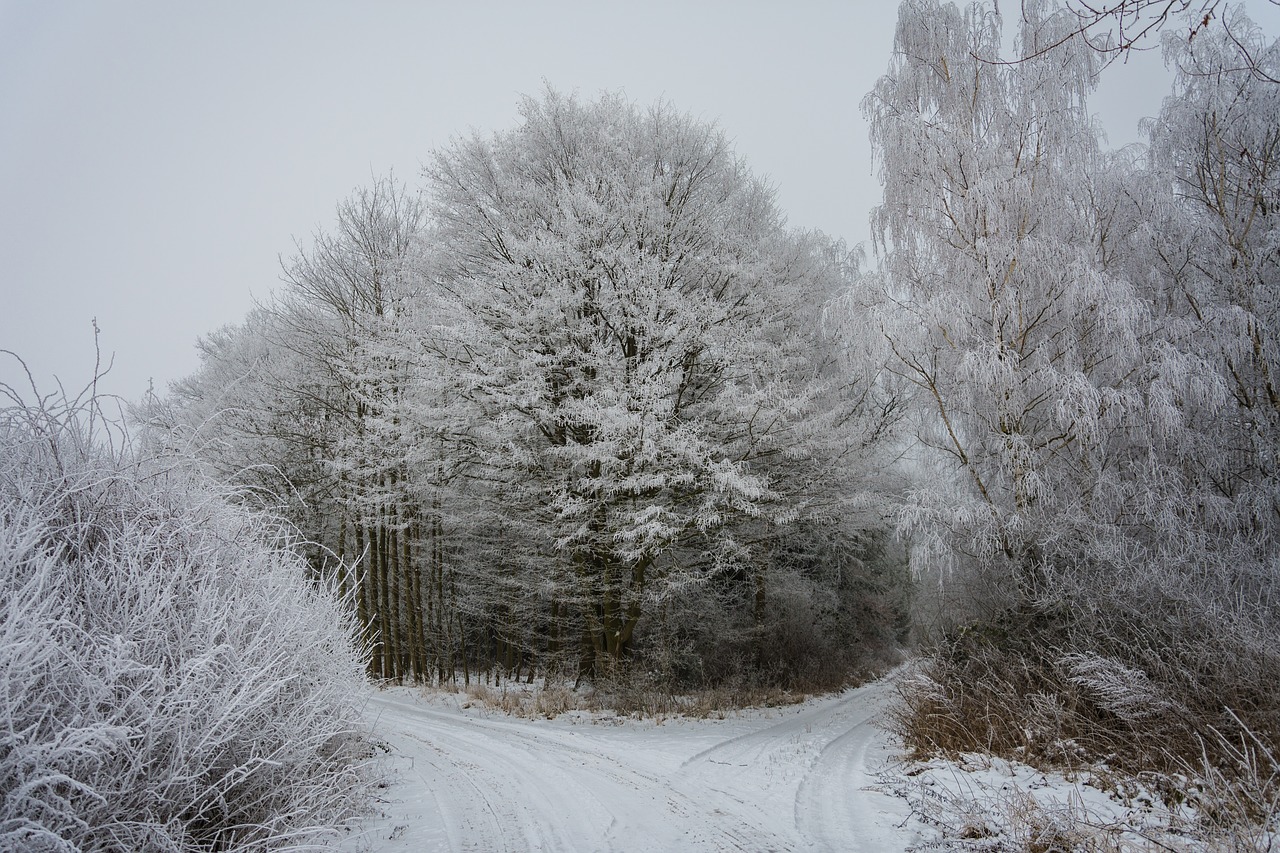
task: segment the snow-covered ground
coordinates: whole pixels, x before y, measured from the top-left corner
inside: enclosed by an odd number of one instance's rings
[[[460,694],[424,695],[408,687],[377,692],[368,709],[376,734],[391,750],[386,759],[391,781],[377,815],[360,824],[342,846],[349,851],[667,851],[901,851],[922,839],[923,827],[909,820],[906,801],[873,789],[875,770],[893,755],[888,737],[874,722],[893,688],[882,680],[839,695],[781,708],[753,710],[722,720],[676,718],[657,722],[572,713],[550,720],[523,720],[489,710]]]
[[[536,721],[510,716],[466,695],[393,688],[374,693],[367,710],[376,737],[386,750],[382,765],[389,779],[375,814],[361,822],[339,846],[348,853],[415,853],[433,851],[826,851],[878,853],[913,850],[988,851],[1059,849],[1150,851],[1272,850],[1280,843],[1274,830],[1231,837],[1226,847],[1194,831],[1195,813],[1184,805],[1171,811],[1132,779],[1117,785],[1100,766],[1066,775],[980,755],[906,763],[898,761],[891,738],[876,723],[894,691],[892,677],[847,692],[786,707],[744,711],[722,720],[675,718],[644,721],[578,711]]]

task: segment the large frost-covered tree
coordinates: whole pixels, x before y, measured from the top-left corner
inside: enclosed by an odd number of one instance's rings
[[[812,363],[812,329],[801,328],[802,313],[840,289],[842,269],[823,251],[821,238],[787,230],[769,187],[746,171],[718,130],[661,104],[643,111],[615,94],[587,103],[548,90],[543,98],[524,100],[522,125],[507,133],[462,139],[438,155],[428,169],[434,227],[430,235],[432,284],[450,297],[459,322],[450,329],[449,356],[466,377],[467,395],[488,418],[483,447],[501,496],[540,551],[535,576],[522,582],[571,607],[570,623],[585,633],[584,660],[624,655],[648,601],[704,578],[731,561],[757,559],[735,530],[746,519],[790,520],[801,505],[785,499],[771,458],[803,460],[815,451],[814,430],[836,418]]]

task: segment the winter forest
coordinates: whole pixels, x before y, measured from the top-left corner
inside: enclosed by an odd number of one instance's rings
[[[859,244],[795,227],[723,129],[669,104],[547,88],[522,99],[517,126],[461,136],[426,157],[421,175],[379,177],[338,203],[335,220],[285,254],[282,288],[242,320],[200,339],[201,369],[112,421],[92,394],[53,398],[0,386],[11,405],[0,413],[0,661],[0,848],[7,850],[264,850],[321,845],[362,808],[375,781],[362,710],[368,682],[452,691],[522,685],[586,694],[624,714],[713,693],[735,707],[842,690],[899,667],[886,718],[899,753],[917,762],[980,753],[1056,771],[1105,766],[1118,792],[1137,784],[1184,823],[1110,841],[1063,825],[1045,847],[1004,834],[984,846],[937,818],[945,850],[1263,850],[1280,842],[1280,47],[1228,2],[957,4],[904,0],[889,68],[863,100],[884,196]],[[1176,82],[1141,146],[1109,150],[1088,109],[1103,64],[1159,43]]]

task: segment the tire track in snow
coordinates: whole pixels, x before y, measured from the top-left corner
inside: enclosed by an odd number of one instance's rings
[[[659,726],[574,726],[504,717],[478,717],[422,704],[406,693],[374,696],[370,709],[402,772],[382,821],[370,821],[366,840],[349,839],[348,850],[391,851],[533,850],[688,851],[895,850],[904,846],[892,820],[887,835],[875,828],[883,823],[881,794],[860,790],[872,781],[864,761],[884,751],[884,736],[870,724],[890,688],[878,682],[799,710],[780,720],[746,720],[751,730],[696,749],[726,727],[739,732],[744,722],[678,721]]]
[[[748,763],[743,759],[757,758],[764,752],[788,740],[797,740],[812,733],[814,728],[821,730],[831,726],[849,704],[858,702],[858,690],[825,700],[814,707],[805,709],[794,716],[756,731],[751,731],[725,740],[701,751],[684,761],[682,768],[687,768],[702,762],[743,766]]]
[[[591,737],[579,744],[571,734],[512,719],[476,719],[375,696],[390,741],[409,739],[419,743],[398,751],[422,753],[426,748],[456,759],[442,766],[433,760],[434,782],[415,774],[436,796],[438,817],[445,825],[448,844],[413,849],[592,850],[718,850],[764,851],[792,849],[794,838],[775,838],[750,807],[653,770],[617,744],[600,744]],[[442,783],[455,793],[440,795]],[[458,797],[463,790],[475,796]]]
[[[778,798],[793,804],[793,823],[803,843],[797,849],[878,853],[902,848],[907,810],[900,800],[869,788],[874,785],[876,768],[890,757],[886,736],[876,723],[892,692],[892,676],[822,702],[778,723],[734,737],[701,751],[685,761],[681,772],[698,772],[714,784],[775,791]],[[786,778],[770,777],[769,766],[791,771]],[[716,772],[711,765],[732,769],[730,773]]]
[[[795,820],[797,828],[815,850],[841,850],[850,853],[877,853],[905,848],[908,843],[921,840],[903,828],[910,810],[904,801],[875,789],[876,771],[890,756],[887,741],[877,722],[891,692],[891,681],[886,679],[856,690],[845,707],[848,712],[840,724],[845,730],[824,745],[795,794]]]
[[[540,754],[518,739],[486,732],[471,720],[441,714],[374,697],[384,715],[395,724],[389,729],[418,744],[403,751],[420,757],[427,748],[439,754],[443,761],[433,763],[434,777],[419,776],[434,796],[449,842],[448,850],[558,851],[578,849],[574,838],[605,833],[613,817],[603,813],[595,794],[555,762],[542,761]],[[572,816],[571,825],[566,825],[565,815]]]

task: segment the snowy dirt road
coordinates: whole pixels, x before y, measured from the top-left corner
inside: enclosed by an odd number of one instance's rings
[[[875,768],[891,753],[885,734],[872,723],[892,688],[884,681],[791,707],[747,712],[727,720],[672,719],[657,723],[577,714],[535,721],[513,718],[468,703],[465,696],[448,694],[426,698],[407,688],[376,693],[368,710],[377,736],[387,744],[390,779],[378,815],[363,822],[341,846],[348,851],[722,851],[901,851],[918,839],[903,801],[870,789]]]

